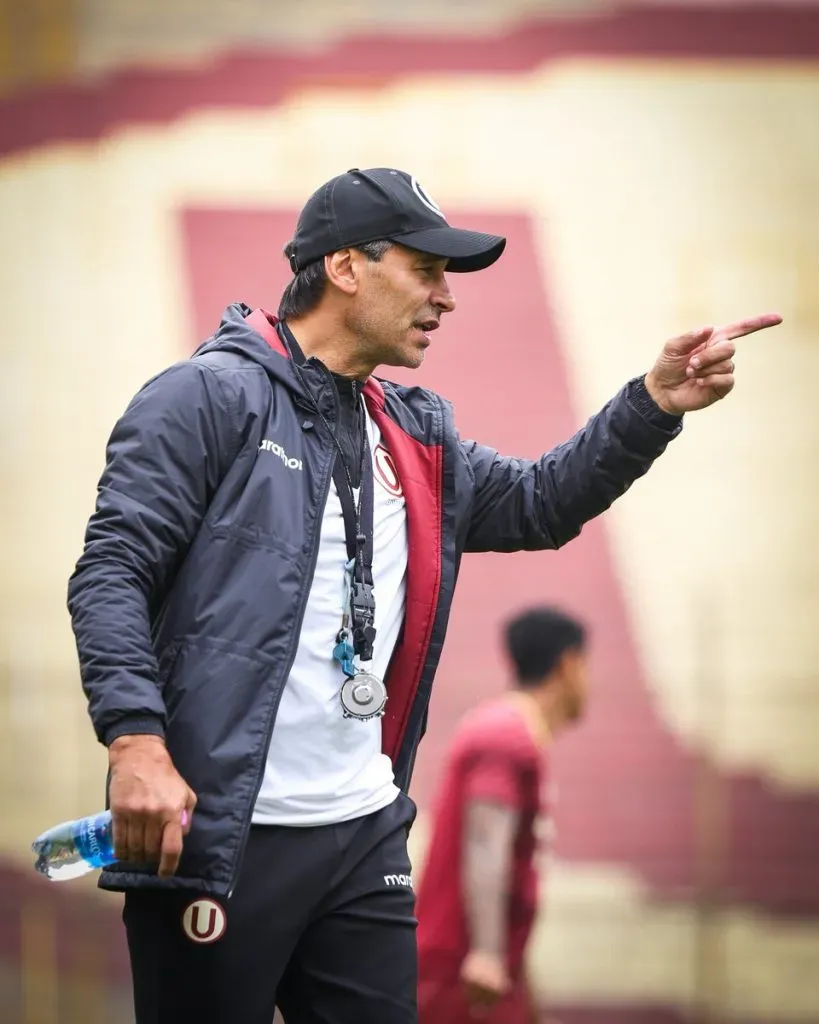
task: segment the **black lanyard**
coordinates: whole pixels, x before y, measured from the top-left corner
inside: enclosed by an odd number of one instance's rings
[[[331,437],[337,450],[333,471],[333,477],[342,510],[348,559],[353,563],[350,590],[350,620],[354,653],[363,661],[371,661],[376,633],[374,626],[375,603],[373,591],[374,507],[374,477],[362,396],[357,396],[357,410],[362,420],[362,439],[359,498],[356,505],[351,475],[345,460],[343,450],[334,432],[310,391],[299,366],[304,357],[291,331],[280,321],[279,334],[290,354],[292,363],[307,395]]]
[[[362,458],[358,505],[354,501],[354,493],[349,472],[339,445],[333,471],[333,476],[342,510],[348,559],[353,562],[350,601],[350,612],[354,653],[363,661],[371,660],[375,635],[374,621],[375,605],[373,593],[374,502],[374,477],[365,420],[363,424]]]

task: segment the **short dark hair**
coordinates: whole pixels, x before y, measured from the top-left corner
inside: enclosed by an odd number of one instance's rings
[[[327,280],[324,258],[322,257],[299,270],[285,288],[280,301],[277,316],[282,320],[304,316],[315,308],[323,296]],[[351,247],[361,252],[372,262],[379,262],[393,243],[388,240],[378,240]],[[289,260],[294,244],[291,240],[284,248],[284,256]]]
[[[538,684],[555,669],[564,653],[568,651],[583,650],[586,642],[586,628],[578,620],[555,608],[547,607],[536,607],[519,614],[507,623],[505,629],[505,645],[515,667],[518,684],[524,689]]]

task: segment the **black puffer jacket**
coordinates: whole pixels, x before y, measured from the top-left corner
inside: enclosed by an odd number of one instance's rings
[[[335,450],[315,407],[318,403],[332,427],[337,418],[337,390],[323,365],[310,359],[300,368],[310,393],[306,394],[267,315],[237,304],[227,309],[218,332],[191,357],[159,374],[137,394],[111,435],[95,513],[89,522],[83,554],[69,583],[69,603],[90,711],[99,738],[106,743],[122,733],[162,733],[177,768],[199,797],[177,875],[164,881],[137,866],[121,865],[102,874],[103,887],[184,886],[223,895],[230,892],[237,875],[283,687],[287,684],[313,573]],[[639,379],[631,382],[569,441],[535,461],[511,458],[457,435],[449,403],[430,391],[369,379],[364,396],[397,468],[406,500],[410,552],[404,628],[386,677],[389,698],[383,724],[383,749],[392,757],[397,784],[407,788],[442,647],[460,560],[464,552],[554,549],[570,540],[642,475],[680,429],[680,421],[658,410]]]

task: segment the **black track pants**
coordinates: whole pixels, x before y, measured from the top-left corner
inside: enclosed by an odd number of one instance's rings
[[[416,1024],[417,962],[414,907],[406,833],[414,815],[414,804],[402,793],[391,805],[371,815],[341,824],[311,827],[252,826],[239,881],[230,900],[215,899],[192,891],[139,889],[126,892],[124,912],[132,969],[137,1024],[270,1024],[277,1004],[289,1024]]]

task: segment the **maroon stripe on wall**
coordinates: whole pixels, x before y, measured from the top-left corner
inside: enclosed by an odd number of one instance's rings
[[[521,72],[550,60],[575,56],[752,59],[819,58],[819,12],[804,6],[770,5],[744,8],[684,6],[611,11],[589,16],[530,20],[504,35],[475,38],[401,35],[351,37],[313,53],[240,51],[193,69],[139,69],[117,72],[97,81],[39,88],[0,99],[0,156],[56,141],[94,140],[123,125],[162,124],[197,109],[212,106],[231,108],[266,107],[280,102],[296,89],[312,86],[376,86],[407,75],[482,71]]]

